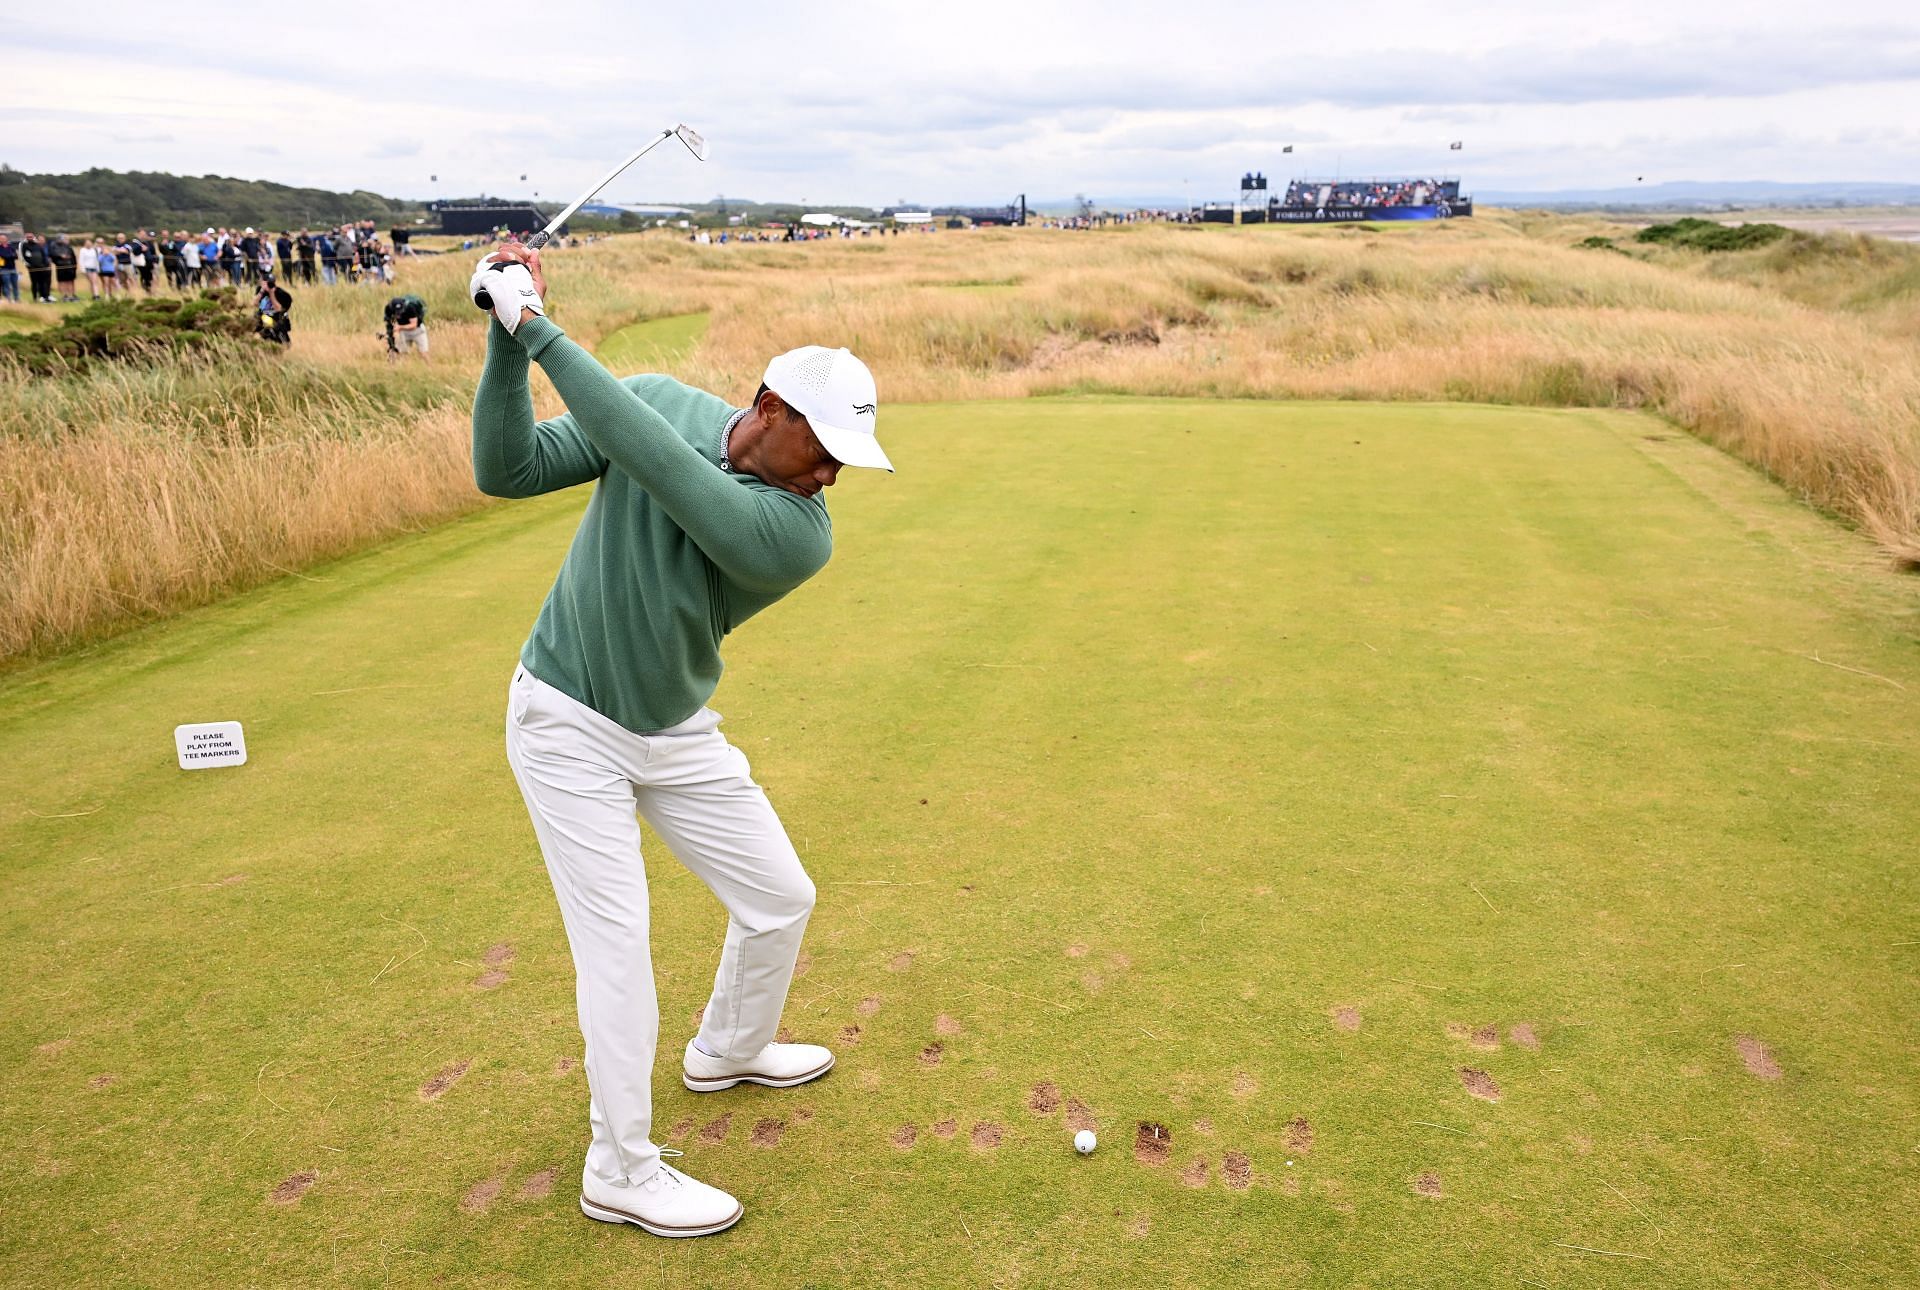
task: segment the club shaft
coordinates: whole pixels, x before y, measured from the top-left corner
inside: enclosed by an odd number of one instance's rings
[[[527,246],[536,250],[545,245],[559,228],[583,205],[632,164],[662,142],[673,135],[674,131],[669,128],[606,173],[529,240]]]

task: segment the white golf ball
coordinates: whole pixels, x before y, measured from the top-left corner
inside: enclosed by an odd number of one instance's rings
[[[1095,1150],[1097,1143],[1096,1136],[1092,1130],[1080,1130],[1074,1137],[1074,1147],[1079,1153],[1085,1155],[1090,1154]]]

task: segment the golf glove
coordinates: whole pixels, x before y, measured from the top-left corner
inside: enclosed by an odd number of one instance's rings
[[[478,307],[484,310],[490,309],[511,335],[518,329],[523,309],[530,309],[535,313],[544,316],[544,306],[535,287],[530,271],[520,263],[495,261],[490,255],[481,259],[470,281],[470,295]]]

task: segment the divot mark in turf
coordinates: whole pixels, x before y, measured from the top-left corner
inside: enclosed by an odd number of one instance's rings
[[[883,1002],[881,996],[867,996],[861,1000],[855,1009],[860,1015],[870,1017],[879,1011]]]
[[[236,873],[220,880],[218,885],[223,886],[232,886],[247,881],[249,876],[244,873]]]
[[[118,1081],[118,1075],[113,1073],[102,1073],[90,1078],[86,1087],[96,1090],[105,1089]]]
[[[1211,1177],[1209,1164],[1204,1157],[1198,1157],[1179,1175],[1182,1185],[1191,1188],[1203,1188],[1207,1186]]]
[[[1202,1118],[1193,1121],[1193,1131],[1197,1134],[1210,1137],[1214,1135],[1214,1127],[1210,1119]]]
[[[848,1024],[840,1030],[838,1038],[841,1046],[853,1046],[858,1044],[862,1033],[862,1028],[857,1024]]]
[[[794,1036],[789,1027],[781,1026],[777,1032],[775,1038],[775,1042],[785,1044],[789,1044],[794,1042]]]
[[[577,1060],[568,1056],[563,1056],[556,1061],[553,1072],[557,1076],[565,1075],[572,1071],[578,1064]]]
[[[768,1117],[760,1119],[755,1125],[750,1136],[751,1145],[763,1148],[771,1148],[777,1146],[786,1132],[787,1125],[784,1119]]]
[[[914,1146],[918,1136],[918,1129],[914,1124],[908,1123],[900,1126],[890,1137],[891,1146],[899,1150],[907,1150]]]
[[[502,1189],[506,1179],[504,1174],[478,1182],[464,1195],[459,1203],[459,1208],[466,1213],[480,1213],[489,1208]]]
[[[1097,994],[1104,988],[1106,981],[1102,975],[1096,972],[1087,972],[1080,977],[1080,984],[1089,993]]]
[[[888,965],[888,969],[896,973],[905,971],[912,965],[915,955],[909,951],[903,951],[893,956]]]
[[[1001,1145],[1004,1134],[1003,1126],[990,1122],[979,1122],[973,1126],[970,1136],[970,1144],[975,1151],[988,1151],[996,1149]]]
[[[1138,1163],[1154,1166],[1163,1165],[1170,1159],[1172,1144],[1171,1134],[1163,1124],[1143,1121],[1138,1123],[1133,1151],[1134,1157]]]
[[[1252,1180],[1252,1169],[1250,1159],[1246,1153],[1237,1151],[1228,1151],[1223,1158],[1222,1167],[1223,1179],[1227,1187],[1237,1190],[1245,1190],[1250,1187]]]
[[[807,975],[813,964],[813,956],[808,952],[803,950],[797,957],[792,977],[797,980]]]
[[[669,1141],[676,1141],[684,1140],[693,1130],[695,1126],[695,1119],[690,1116],[684,1116],[672,1126],[668,1133]]]
[[[815,1113],[811,1107],[800,1107],[793,1114],[793,1123],[797,1125],[804,1125],[811,1122],[815,1117]]]
[[[272,1203],[279,1205],[292,1205],[298,1201],[317,1179],[317,1171],[304,1170],[294,1173],[283,1180],[274,1188],[269,1197]]]
[[[943,1013],[936,1017],[934,1028],[937,1035],[950,1037],[959,1035],[962,1031],[962,1026],[958,1021],[949,1015]]]
[[[433,1101],[440,1097],[467,1073],[471,1065],[471,1058],[447,1065],[433,1077],[420,1086],[418,1094],[422,1101]]]
[[[1341,1031],[1349,1033],[1357,1032],[1362,1027],[1362,1018],[1360,1012],[1354,1006],[1343,1005],[1332,1008],[1330,1014],[1336,1027]]]
[[[473,982],[473,989],[494,989],[508,979],[507,968],[515,958],[516,952],[512,943],[502,942],[489,947],[481,958],[487,970]]]
[[[934,1136],[943,1140],[951,1140],[957,1132],[957,1122],[952,1119],[946,1119],[938,1122],[931,1126],[930,1131]]]
[[[51,1057],[56,1056],[72,1045],[74,1041],[68,1037],[43,1043],[35,1047],[35,1054],[42,1057]]]
[[[731,1126],[732,1114],[728,1111],[699,1129],[698,1140],[701,1144],[714,1145],[723,1142],[727,1137]]]
[[[534,1200],[543,1199],[551,1193],[558,1171],[558,1167],[548,1167],[529,1176],[523,1183],[519,1192],[519,1198],[523,1200]]]
[[[694,1009],[690,1015],[690,1024],[697,1029],[703,1024],[706,1005],[704,1003]]]
[[[1501,1089],[1487,1072],[1471,1068],[1460,1068],[1458,1074],[1463,1086],[1472,1096],[1491,1102],[1498,1102],[1501,1098]]]
[[[1069,1097],[1066,1106],[1066,1116],[1067,1126],[1076,1132],[1083,1130],[1097,1130],[1096,1118],[1090,1107],[1077,1097]]]
[[[1777,1080],[1782,1077],[1782,1071],[1767,1045],[1754,1036],[1743,1034],[1735,1037],[1735,1045],[1747,1072],[1761,1079]]]
[[[1127,1224],[1127,1231],[1130,1237],[1137,1239],[1144,1238],[1150,1230],[1151,1224],[1150,1216],[1145,1213],[1139,1213]]]
[[[1234,1078],[1230,1090],[1234,1098],[1244,1100],[1250,1097],[1258,1091],[1259,1086],[1256,1080],[1249,1074],[1245,1072],[1238,1072]]]
[[[931,1067],[939,1065],[944,1053],[944,1045],[936,1041],[923,1048],[918,1055],[919,1062],[924,1066]]]
[[[1414,1192],[1424,1197],[1439,1198],[1443,1196],[1442,1184],[1439,1175],[1432,1171],[1424,1171],[1411,1181],[1411,1187]]]
[[[1127,954],[1117,951],[1109,952],[1108,959],[1110,968],[1115,971],[1125,971],[1130,969],[1132,965],[1132,960]]]
[[[1534,1028],[1529,1022],[1514,1023],[1509,1027],[1508,1036],[1511,1042],[1530,1051],[1539,1051],[1540,1041]]]
[[[1289,1122],[1286,1139],[1288,1151],[1296,1155],[1303,1155],[1311,1151],[1315,1136],[1313,1128],[1308,1120],[1303,1116],[1296,1116]]]
[[[1475,1027],[1459,1023],[1448,1023],[1445,1028],[1447,1035],[1451,1038],[1464,1042],[1481,1051],[1495,1051],[1500,1047],[1497,1025],[1491,1024]]]
[[[1052,1082],[1043,1081],[1033,1086],[1026,1100],[1027,1109],[1035,1115],[1050,1116],[1059,1110],[1061,1102],[1059,1091]]]
[[[1084,957],[1089,951],[1089,947],[1085,944],[1078,941],[1067,946],[1064,952],[1067,957],[1074,958]]]

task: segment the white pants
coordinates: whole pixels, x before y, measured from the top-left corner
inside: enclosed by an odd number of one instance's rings
[[[585,1045],[592,1136],[585,1169],[611,1185],[637,1185],[655,1169],[659,1150],[651,1140],[651,1079],[660,1023],[649,949],[649,905],[636,810],[729,911],[729,925],[713,990],[699,1033],[700,1046],[724,1058],[749,1059],[774,1039],[816,891],[744,755],[717,731],[721,716],[705,708],[671,730],[639,736],[518,667],[511,683],[506,723],[507,756],[527,806],[560,907],[575,967],[578,1018]]]

